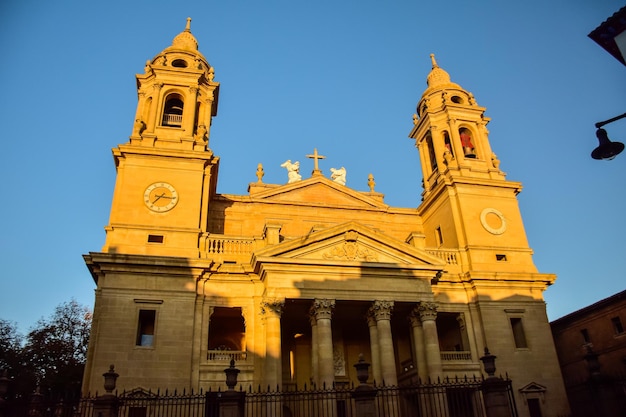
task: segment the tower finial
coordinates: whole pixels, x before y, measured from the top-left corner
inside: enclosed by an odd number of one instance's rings
[[[432,63],[432,67],[433,69],[438,67],[438,65],[435,59],[435,55],[432,53],[431,52],[430,56]]]
[[[187,21],[185,29],[186,32],[190,32],[190,24],[192,19],[189,17],[188,16]]]

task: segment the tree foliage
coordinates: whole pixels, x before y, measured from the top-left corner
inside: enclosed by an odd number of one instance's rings
[[[20,358],[20,354],[22,346],[22,336],[18,332],[16,323],[10,322],[0,318],[0,369],[12,370],[19,366]]]
[[[38,385],[42,393],[61,394],[68,392],[79,392],[86,358],[91,320],[91,314],[87,307],[81,305],[74,300],[56,306],[54,313],[46,319],[41,318],[23,339],[17,331],[15,324],[0,319],[0,368],[7,368],[12,379],[11,390],[16,395],[24,396],[31,394]]]

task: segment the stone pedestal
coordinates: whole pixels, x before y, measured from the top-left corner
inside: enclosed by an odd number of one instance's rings
[[[377,394],[377,390],[373,387],[369,385],[365,384],[361,384],[352,392],[352,396],[355,402],[356,414],[359,417],[377,417],[375,403],[375,398]]]
[[[96,398],[93,402],[93,415],[97,417],[118,417],[119,403],[119,399],[115,395],[111,394],[106,394]]]
[[[229,390],[223,393],[219,398],[219,417],[243,417],[243,411],[242,407],[244,399],[244,393]]]
[[[486,414],[486,417],[513,417],[508,396],[508,387],[510,382],[497,377],[489,377],[483,382],[482,387],[484,401]]]

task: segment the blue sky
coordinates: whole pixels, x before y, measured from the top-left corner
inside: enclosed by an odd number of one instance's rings
[[[300,0],[164,2],[155,0],[122,2],[4,0],[0,5],[0,50],[5,54],[0,70],[0,84],[5,98],[0,106],[3,115],[0,222],[0,318],[18,322],[23,331],[71,297],[91,307],[94,285],[80,255],[102,249],[116,174],[110,149],[126,141],[131,132],[137,97],[134,76],[182,30],[189,15],[193,19],[191,29],[221,84],[220,107],[211,132],[210,146],[221,159],[218,192],[244,195],[259,162],[265,166],[265,183],[286,183],[286,172],[279,166],[285,159],[300,160],[302,173],[310,172],[313,162],[304,157],[316,148],[326,157],[320,168],[346,166],[348,187],[367,191],[367,176],[371,171],[387,204],[415,208],[420,203],[421,173],[417,151],[407,135],[430,68],[430,52],[458,84],[474,94],[479,105],[487,107],[491,145],[509,179],[524,184],[519,200],[535,262],[541,272],[558,274],[557,282],[545,292],[550,320],[626,289],[626,195],[626,153],[609,162],[592,160],[588,154],[597,146],[594,123],[626,112],[626,68],[586,36],[624,4],[618,1],[601,0],[505,1],[436,1]],[[606,126],[611,139],[626,142],[626,119]]]

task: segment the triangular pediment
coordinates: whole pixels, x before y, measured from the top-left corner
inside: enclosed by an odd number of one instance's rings
[[[271,186],[262,188],[253,184],[254,192],[251,191],[251,197],[255,200],[261,200],[265,202],[271,202],[295,204],[348,207],[375,208],[386,208],[387,206],[382,201],[382,194],[371,192],[360,192],[343,185],[337,183],[321,175],[317,175],[307,179],[288,184],[277,186]]]
[[[526,394],[533,393],[543,393],[546,391],[546,387],[542,385],[535,382],[532,382],[519,389],[519,391]]]
[[[265,248],[255,254],[255,262],[269,262],[281,260],[293,263],[356,264],[384,264],[388,267],[394,267],[424,269],[432,271],[438,271],[443,269],[445,265],[442,260],[431,255],[404,242],[396,240],[356,222],[349,222],[328,229],[313,232],[308,235]]]

